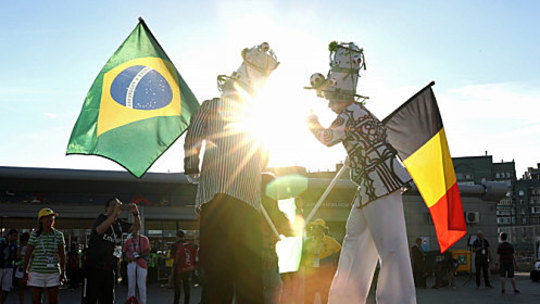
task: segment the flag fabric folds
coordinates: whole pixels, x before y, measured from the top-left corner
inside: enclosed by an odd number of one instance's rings
[[[199,109],[199,103],[166,54],[141,18],[137,26],[108,61],[98,75],[91,87],[85,100],[79,117],[73,129],[66,154],[79,154],[98,155],[113,160],[124,167],[139,179],[170,145],[183,134],[189,125],[190,117]]]
[[[382,121],[387,126],[387,136],[392,145],[397,151],[404,164],[414,181],[430,212],[435,228],[441,252],[445,251],[466,234],[466,226],[461,199],[441,117],[434,94],[431,87],[434,83],[432,83],[412,97]]]

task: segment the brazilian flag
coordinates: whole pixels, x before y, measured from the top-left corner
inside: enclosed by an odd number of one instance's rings
[[[85,100],[79,117],[73,129],[66,154],[77,154],[98,155],[113,160],[124,167],[139,179],[170,145],[183,134],[189,125],[190,117],[199,109],[199,103],[166,54],[141,18],[140,18],[137,26],[108,61],[98,75],[91,87]]]

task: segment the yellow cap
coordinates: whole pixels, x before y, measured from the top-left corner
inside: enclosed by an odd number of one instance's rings
[[[52,215],[57,216],[59,215],[52,210],[53,209],[48,208],[44,208],[40,210],[38,214],[38,219],[43,218],[41,217]]]
[[[308,225],[313,226],[319,226],[326,229],[327,228],[326,223],[324,220],[319,218],[319,219],[314,220]]]

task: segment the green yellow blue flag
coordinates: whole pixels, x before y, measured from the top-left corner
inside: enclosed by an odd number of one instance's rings
[[[199,109],[199,103],[166,54],[141,18],[137,26],[108,61],[98,75],[91,87],[85,100],[79,117],[73,129],[66,154],[79,154],[98,155],[113,160],[124,167],[139,179],[172,143],[182,135],[189,125],[190,117]]]

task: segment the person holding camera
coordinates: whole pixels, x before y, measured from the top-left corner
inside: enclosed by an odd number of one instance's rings
[[[147,262],[150,251],[150,246],[149,239],[145,236],[140,234],[136,229],[126,241],[123,250],[127,265],[128,289],[128,300],[135,296],[135,291],[137,286],[139,291],[138,303],[142,304],[146,304],[146,286],[147,268],[148,270]]]
[[[106,303],[110,304],[114,303],[114,289],[116,278],[118,260],[122,255],[122,233],[127,232],[139,231],[141,225],[137,206],[134,204],[125,205],[117,198],[112,198],[107,201],[105,205],[105,213],[99,215],[93,225],[88,247],[86,259],[85,278],[83,293],[83,303],[94,304],[98,302],[101,304]],[[123,211],[130,211],[134,216],[134,223],[130,224],[117,218]]]

